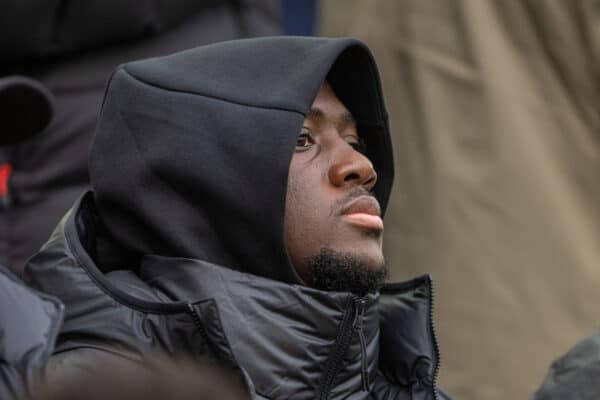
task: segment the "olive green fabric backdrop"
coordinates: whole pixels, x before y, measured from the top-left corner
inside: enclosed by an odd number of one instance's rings
[[[600,0],[497,0],[323,0],[321,14],[321,34],[329,36],[354,36],[365,40],[374,51],[382,73],[395,142],[396,186],[386,220],[386,250],[394,279],[404,279],[423,272],[432,272],[437,289],[436,317],[442,352],[441,384],[457,399],[526,399],[539,386],[551,361],[600,326]]]

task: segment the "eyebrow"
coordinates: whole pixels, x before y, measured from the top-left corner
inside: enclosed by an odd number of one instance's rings
[[[341,129],[349,125],[356,125],[356,121],[353,115],[349,111],[345,111],[338,122],[337,122],[340,126]],[[306,115],[306,118],[309,119],[321,120],[321,119],[325,118],[325,113],[320,108],[316,107],[311,107]]]

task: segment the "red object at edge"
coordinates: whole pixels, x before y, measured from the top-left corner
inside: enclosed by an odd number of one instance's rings
[[[8,193],[8,184],[12,170],[12,165],[9,163],[3,163],[1,164],[0,165],[0,197],[5,197]]]

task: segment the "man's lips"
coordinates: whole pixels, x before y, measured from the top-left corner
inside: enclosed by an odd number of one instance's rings
[[[367,195],[362,195],[346,204],[342,209],[340,213],[346,221],[352,224],[372,230],[383,231],[384,227],[383,221],[380,217],[381,213],[379,204],[373,196]]]

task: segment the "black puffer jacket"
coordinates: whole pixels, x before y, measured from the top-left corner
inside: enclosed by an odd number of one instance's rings
[[[244,376],[254,399],[440,399],[448,398],[434,386],[440,363],[432,320],[433,297],[430,279],[427,275],[405,283],[389,284],[382,289],[380,295],[358,298],[348,293],[326,292],[279,282],[192,259],[149,256],[143,257],[137,270],[101,271],[91,257],[100,242],[106,251],[117,253],[119,248],[111,248],[97,217],[92,193],[87,193],[63,221],[43,250],[29,261],[26,272],[32,284],[63,299],[67,306],[66,319],[48,373],[50,380],[80,369],[91,369],[98,358],[113,355],[139,361],[160,351],[169,355],[186,354],[199,359],[211,357],[230,363]]]
[[[68,311],[53,363],[55,372],[89,363],[100,354],[115,353],[138,360],[153,352],[183,353],[226,361],[243,375],[254,398],[293,399],[426,399],[439,397],[435,384],[439,360],[432,328],[429,278],[384,288],[380,296],[358,299],[348,293],[326,293],[303,287],[288,257],[284,237],[284,216],[289,166],[305,116],[325,79],[354,117],[378,176],[373,192],[385,213],[393,178],[393,161],[387,117],[375,61],[364,44],[352,39],[272,37],[218,43],[163,57],[125,64],[114,72],[107,88],[89,164],[93,191],[83,197],[42,250],[30,260],[25,272],[33,285],[64,300]]]
[[[63,315],[63,306],[56,298],[35,292],[25,286],[5,268],[0,266],[0,399],[4,400],[15,399],[20,399],[24,396],[30,395],[47,361],[52,353]]]

